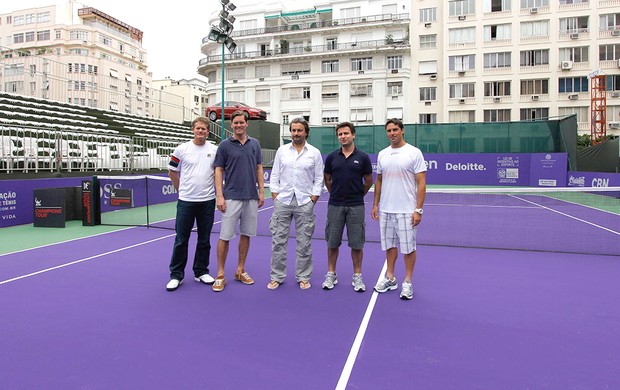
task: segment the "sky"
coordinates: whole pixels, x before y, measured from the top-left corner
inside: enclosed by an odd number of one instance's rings
[[[208,21],[210,16],[221,9],[220,1],[214,0],[181,0],[166,2],[149,2],[130,0],[79,0],[75,3],[81,3],[95,8],[140,30],[144,33],[142,43],[148,54],[147,61],[148,69],[153,75],[153,79],[171,78],[175,80],[197,78],[207,80],[198,74],[197,69],[200,59],[204,57],[200,50],[202,39],[207,36],[210,28]],[[3,0],[0,4],[0,14],[7,13],[28,8],[62,4],[66,4],[67,0],[27,0],[11,1]],[[238,7],[250,4],[256,5],[256,0],[233,0],[232,2]],[[304,8],[309,2],[305,0],[290,0],[294,7]]]

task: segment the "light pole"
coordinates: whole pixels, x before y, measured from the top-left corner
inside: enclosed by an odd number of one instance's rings
[[[236,9],[236,6],[228,0],[219,0],[222,5],[222,10],[219,15],[220,19],[218,26],[212,25],[208,37],[208,39],[221,44],[221,51],[222,55],[221,66],[221,112],[222,130],[221,139],[224,140],[225,136],[225,91],[225,51],[226,47],[232,54],[236,48],[236,44],[231,36],[235,19],[235,17],[229,14]]]

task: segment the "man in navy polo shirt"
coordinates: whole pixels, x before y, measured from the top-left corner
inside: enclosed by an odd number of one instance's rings
[[[351,249],[351,254],[354,272],[352,282],[355,291],[360,292],[366,291],[361,272],[363,255],[363,246],[365,242],[365,218],[364,197],[372,185],[372,165],[368,154],[356,148],[354,143],[355,137],[355,126],[349,122],[342,122],[336,126],[336,134],[342,147],[329,154],[326,159],[324,167],[324,182],[330,194],[328,206],[327,222],[325,232],[328,250],[328,271],[322,289],[331,290],[338,282],[336,271],[336,265],[345,225],[347,229],[348,244]]]
[[[229,241],[236,237],[236,226],[238,221],[239,226],[238,263],[234,279],[249,286],[255,282],[245,270],[245,264],[250,244],[250,236],[256,236],[258,208],[262,207],[264,203],[264,181],[260,142],[247,134],[248,120],[247,114],[242,111],[235,111],[231,116],[232,135],[220,143],[214,160],[215,172],[214,178],[216,197],[216,205],[221,214],[221,229],[217,247],[218,267],[217,277],[213,285],[213,291],[220,292],[224,289],[226,282],[224,275],[225,265],[229,248]]]

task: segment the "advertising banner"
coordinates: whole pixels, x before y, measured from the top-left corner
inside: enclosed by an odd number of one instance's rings
[[[589,172],[568,171],[567,186],[572,187],[620,187],[620,173],[611,173]]]
[[[57,227],[64,228],[66,216],[65,213],[65,194],[66,192],[64,188],[48,188],[44,189],[33,189],[33,207],[34,213],[33,218],[35,227]]]

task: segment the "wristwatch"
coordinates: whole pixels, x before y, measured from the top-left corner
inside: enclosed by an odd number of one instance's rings
[[[423,209],[421,208],[416,208],[414,211],[414,212],[419,214],[422,215],[423,213]]]

